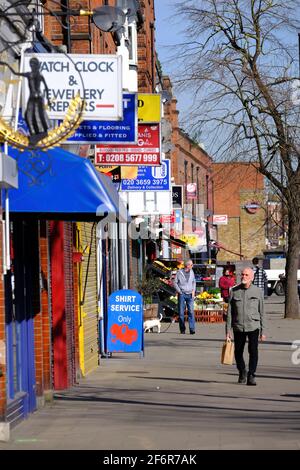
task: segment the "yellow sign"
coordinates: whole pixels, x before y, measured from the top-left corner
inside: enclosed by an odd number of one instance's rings
[[[196,234],[184,234],[179,238],[183,241],[188,244],[189,247],[196,247],[199,243],[199,236]]]
[[[138,171],[138,167],[136,166],[129,166],[127,167],[121,166],[121,179],[135,179],[137,176]],[[97,166],[97,169],[102,173],[109,173],[119,167],[117,166]]]
[[[161,121],[161,94],[138,94],[138,122],[152,123],[156,123]]]

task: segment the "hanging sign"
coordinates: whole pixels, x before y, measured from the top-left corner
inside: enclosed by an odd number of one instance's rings
[[[161,94],[138,94],[138,121],[148,123],[157,123],[161,121]]]
[[[163,160],[160,167],[140,166],[138,169],[137,177],[134,179],[126,179],[122,180],[121,189],[123,191],[170,191],[170,160]]]
[[[63,119],[71,101],[79,94],[81,98],[85,100],[85,106],[83,117],[86,120],[117,120],[122,119],[123,115],[122,94],[122,57],[116,55],[70,54],[66,56],[63,54],[24,54],[24,72],[30,72],[30,66],[29,62],[32,57],[37,57],[41,63],[40,70],[47,84],[49,92],[49,98],[51,103],[50,108],[47,112],[49,119]],[[27,84],[27,80],[23,80],[23,103],[27,103],[29,96],[29,89]]]
[[[100,146],[96,145],[95,152],[95,165],[145,165],[149,166],[160,165],[160,124],[154,125],[139,124],[138,129],[138,144],[129,146],[121,145],[114,145]]]
[[[131,290],[119,290],[109,296],[108,311],[107,334],[107,352],[141,352],[143,349],[143,304],[142,297],[138,292]]]
[[[183,186],[179,185],[173,185],[172,188],[172,203],[174,208],[182,208],[183,206]]]
[[[213,215],[213,225],[227,225],[228,223],[228,215],[224,214],[225,215]]]
[[[120,121],[83,121],[75,132],[65,143],[87,143],[91,144],[100,143],[136,143],[138,138],[137,117],[137,103],[136,94],[132,93],[123,94],[123,119]]]
[[[195,183],[189,183],[188,185],[187,183],[186,189],[187,199],[196,199],[197,197],[197,184]]]

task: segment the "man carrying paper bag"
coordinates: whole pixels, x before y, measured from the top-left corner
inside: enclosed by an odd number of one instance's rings
[[[229,301],[226,325],[226,339],[230,340],[232,336],[231,330],[233,330],[235,349],[235,357],[237,368],[239,372],[238,383],[246,383],[247,379],[247,385],[256,385],[255,376],[258,360],[258,339],[265,340],[266,338],[264,333],[265,327],[264,302],[262,290],[252,284],[254,273],[251,268],[245,268],[242,273],[242,282],[231,290]],[[246,367],[243,356],[245,344],[248,337],[249,368],[247,375]]]

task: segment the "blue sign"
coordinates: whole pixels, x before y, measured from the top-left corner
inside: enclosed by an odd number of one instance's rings
[[[142,297],[138,292],[131,290],[119,290],[110,295],[109,299],[108,308],[107,337],[107,352],[141,352],[143,349],[143,304]]]
[[[138,139],[137,120],[137,101],[136,94],[132,93],[123,94],[123,120],[119,121],[83,121],[74,133],[65,143],[93,144],[102,143],[136,143]]]
[[[123,179],[121,186],[121,191],[169,191],[171,187],[170,180],[170,160],[163,160],[160,166],[152,167],[154,166],[139,166],[138,171],[137,178],[133,179]]]

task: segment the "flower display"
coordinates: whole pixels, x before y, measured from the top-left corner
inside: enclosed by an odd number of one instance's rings
[[[195,302],[196,306],[199,305],[216,304],[223,301],[219,289],[212,289],[210,292],[204,291],[200,294],[195,297]]]

